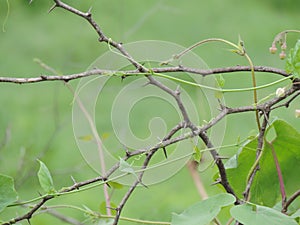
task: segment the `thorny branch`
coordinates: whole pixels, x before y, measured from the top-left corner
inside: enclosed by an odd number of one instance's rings
[[[112,76],[117,73],[121,74],[125,77],[128,76],[135,75],[140,72],[139,70],[117,71],[110,71],[96,68],[92,70],[80,73],[65,75],[48,75],[44,74],[37,77],[26,77],[22,78],[8,77],[0,77],[0,83],[5,83],[26,84],[39,82],[50,81],[63,81],[67,82],[73,80],[91,76],[102,75]],[[173,66],[175,67],[150,68],[155,73],[160,73],[181,72],[185,72],[194,74],[198,74],[205,77],[206,76],[218,74],[249,71],[251,70],[250,66],[237,66],[221,68],[207,69],[200,69],[192,68],[181,66]],[[277,74],[281,76],[288,77],[289,75],[283,70],[271,67],[263,66],[255,66],[254,69],[257,72],[263,72]]]
[[[116,49],[136,68],[135,70],[119,71],[110,71],[96,68],[92,70],[80,73],[60,76],[54,75],[41,75],[37,77],[22,78],[6,77],[0,77],[0,82],[5,82],[19,84],[24,84],[48,81],[62,81],[66,82],[84,77],[100,75],[114,75],[115,73],[122,74],[122,79],[133,75],[140,74],[145,75],[148,79],[150,84],[155,86],[172,96],[176,101],[178,107],[183,117],[183,121],[179,122],[163,139],[149,149],[138,149],[131,151],[127,151],[123,159],[126,160],[134,156],[144,154],[146,157],[143,163],[142,169],[146,169],[153,155],[160,149],[166,151],[166,147],[171,145],[193,137],[199,137],[210,150],[210,152],[218,168],[220,177],[218,181],[228,193],[230,193],[236,197],[236,204],[242,204],[243,201],[237,197],[227,178],[226,171],[222,160],[206,132],[230,114],[241,113],[258,110],[263,117],[263,123],[258,135],[257,158],[249,175],[247,185],[244,194],[244,200],[248,200],[252,183],[256,173],[259,169],[259,160],[264,142],[264,136],[268,123],[269,114],[273,110],[280,107],[287,107],[300,94],[300,86],[296,84],[298,80],[293,80],[294,85],[286,91],[284,96],[274,98],[268,101],[252,106],[247,106],[232,108],[222,105],[219,114],[207,123],[201,126],[192,123],[180,95],[180,89],[173,90],[157,80],[151,73],[160,73],[185,72],[207,76],[215,74],[251,71],[251,66],[238,66],[222,68],[206,69],[198,69],[185,67],[181,65],[169,67],[160,67],[148,69],[134,59],[126,50],[121,43],[119,43],[106,36],[99,25],[95,22],[90,11],[86,12],[82,12],[59,0],[54,0],[54,4],[50,11],[56,8],[61,8],[83,18],[88,21],[97,34],[99,42],[104,42]],[[3,225],[8,225],[17,223],[23,220],[30,220],[34,214],[44,206],[44,204],[55,197],[67,192],[72,192],[89,185],[99,183],[103,184],[109,181],[110,177],[119,167],[119,163],[115,163],[104,175],[80,182],[75,182],[72,186],[65,188],[57,193],[43,196],[40,199],[27,213],[2,224]],[[135,189],[142,181],[144,171],[139,173],[138,178],[131,186],[115,210],[117,213],[114,220],[114,225],[118,224],[119,219],[123,208]],[[275,74],[285,77],[290,76],[285,71],[275,68],[264,66],[255,66],[253,71]],[[300,195],[298,190],[284,205],[282,211],[286,212],[289,205]],[[191,130],[176,137],[173,137],[178,131],[187,128]],[[289,96],[293,96],[288,101],[284,102]]]

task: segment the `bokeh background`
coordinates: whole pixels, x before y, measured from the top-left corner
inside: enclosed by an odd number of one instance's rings
[[[284,61],[280,61],[278,55],[271,55],[268,50],[276,33],[288,29],[299,29],[299,12],[300,2],[295,0],[284,1],[276,0],[258,1],[217,0],[207,1],[154,0],[150,1],[126,0],[113,1],[108,0],[66,1],[85,12],[92,6],[92,13],[106,35],[117,41],[124,43],[142,40],[158,40],[174,42],[186,47],[200,40],[212,37],[219,37],[236,42],[240,34],[255,65],[265,65],[284,69]],[[15,178],[15,185],[21,200],[35,198],[41,190],[36,175],[38,168],[37,157],[45,162],[53,174],[55,184],[58,189],[72,184],[71,175],[78,181],[93,177],[96,175],[85,163],[76,144],[72,128],[72,95],[62,82],[47,82],[43,83],[21,85],[5,83],[0,83],[0,173],[9,175]],[[34,0],[30,6],[27,1],[9,1],[9,9],[6,1],[2,0],[0,4],[0,76],[21,77],[33,77],[50,73],[33,61],[38,58],[62,74],[69,74],[84,71],[99,56],[108,49],[108,45],[99,43],[95,32],[84,20],[61,9],[56,9],[48,15],[47,11],[52,5],[51,1],[42,1]],[[147,189],[139,188],[130,199],[123,212],[124,216],[137,218],[170,221],[171,212],[180,212],[200,199],[186,167],[170,179]],[[212,68],[247,64],[244,59],[228,51],[228,47],[221,44],[209,44],[198,48],[194,51]],[[246,138],[256,126],[253,113],[228,117],[224,144],[233,144],[239,137]],[[104,198],[100,187],[87,192],[66,196],[53,200],[48,204],[73,204],[79,206],[85,205],[94,210],[98,211]],[[252,86],[250,73],[225,74],[225,88],[246,87]],[[230,106],[247,105],[252,104],[252,93],[225,95],[226,103]],[[299,130],[299,120],[294,119],[294,109],[299,108],[299,99],[287,110],[278,110],[271,116],[285,118]],[[210,195],[222,190],[212,185],[212,170],[199,173]],[[64,224],[51,216],[45,214],[34,217],[31,224]],[[259,73],[257,76],[258,84],[263,84],[281,78],[274,75]],[[0,219],[5,220],[13,216],[24,213],[24,209],[10,208],[7,212],[0,214]],[[267,96],[288,83],[283,83],[259,92],[260,98]],[[71,209],[63,209],[62,212],[81,221],[87,218],[83,215]],[[113,197],[116,204],[126,189],[116,190]],[[290,35],[287,40],[290,48],[297,41],[298,35]],[[231,156],[237,151],[235,147],[221,153]],[[78,81],[72,81],[71,83],[75,88]]]

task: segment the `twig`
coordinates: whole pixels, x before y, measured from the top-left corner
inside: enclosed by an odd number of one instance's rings
[[[246,186],[244,193],[243,191],[244,199],[245,201],[249,201],[250,197],[250,190],[256,174],[259,169],[259,162],[261,157],[263,153],[262,151],[264,143],[264,137],[265,133],[268,123],[269,111],[262,111],[266,113],[265,114],[264,118],[260,131],[259,131],[257,148],[256,153],[256,158],[254,163],[250,169],[248,176],[247,175]]]
[[[120,71],[114,71],[99,69],[92,69],[94,70],[87,71],[80,73],[65,75],[48,75],[44,74],[36,77],[26,77],[20,78],[8,76],[6,77],[0,77],[0,83],[5,83],[25,84],[41,82],[50,81],[65,81],[65,82],[91,76],[100,75],[107,75],[111,74],[112,75],[118,72],[119,73],[124,75],[124,77],[134,75],[141,71],[136,70]],[[181,66],[176,66],[174,67],[170,67],[152,68],[151,70],[155,73],[162,73],[181,72],[185,72],[194,74],[198,74],[202,76],[215,75],[213,74],[227,73],[240,72],[251,71],[251,68],[248,66],[237,66],[221,68],[205,69],[198,69]],[[290,76],[283,70],[276,68],[264,66],[255,66],[254,69],[255,72],[263,72],[275,74],[286,77]]]
[[[300,196],[300,189],[298,190],[293,194],[292,195],[285,203],[283,206],[282,211],[284,213],[286,213],[288,208],[293,201],[298,197]]]
[[[64,222],[75,225],[84,225],[84,223],[81,223],[81,222],[74,219],[70,217],[68,217],[54,210],[50,209],[44,209],[46,210],[42,210],[42,212],[46,212],[46,213],[51,215],[57,218],[63,222]]]
[[[212,149],[210,152],[218,168],[220,176],[220,182],[228,194],[229,193],[236,197],[236,204],[240,204],[240,201],[236,194],[231,186],[228,181],[226,172],[225,167],[218,153],[214,148],[214,147],[209,138],[205,132],[201,132],[200,131],[199,136],[203,141],[207,147]]]

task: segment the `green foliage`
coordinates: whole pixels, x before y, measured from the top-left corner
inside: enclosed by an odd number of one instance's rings
[[[226,193],[222,193],[222,194],[215,195],[190,207],[180,214],[173,214],[172,219],[171,225],[187,225],[185,224],[194,225],[206,225],[216,217],[220,211],[222,207],[230,205],[234,203],[235,201],[235,197],[231,195]]]
[[[5,207],[6,207],[17,200],[17,193],[15,190],[14,186],[14,182],[13,178],[5,175],[0,174],[0,212],[3,211]]]
[[[294,48],[291,48],[286,61],[286,72],[294,75],[295,78],[300,78],[300,41],[299,39],[296,43]]]
[[[242,205],[239,205],[234,207],[230,209],[231,214],[234,218],[240,222],[245,225],[255,225],[259,224],[274,225],[297,225],[296,221],[292,218],[276,210],[264,206],[256,205],[251,205],[246,204]]]
[[[38,174],[38,177],[40,185],[46,193],[52,193],[56,192],[53,184],[53,180],[51,175],[50,172],[47,167],[42,161],[38,160],[40,164],[40,166],[37,176]]]
[[[124,186],[121,184],[117,182],[111,181],[109,181],[108,184],[110,187],[117,189],[122,189]]]
[[[273,127],[277,136],[271,142],[275,150],[282,172],[287,195],[293,194],[300,185],[299,175],[300,167],[299,161],[300,157],[299,147],[300,145],[300,134],[290,125],[284,121],[280,120],[276,120],[267,131],[266,136],[270,133]],[[265,143],[263,150],[263,154],[260,161],[260,169],[257,175],[251,190],[252,194],[251,201],[271,207],[274,206],[280,197],[278,176],[270,147],[271,146]],[[232,184],[238,195],[241,197],[246,185],[246,180],[250,169],[255,161],[256,153],[257,139],[250,141],[240,149],[240,153],[236,156],[236,167],[227,169],[227,172],[229,180]],[[235,158],[231,158],[230,162],[234,161]],[[270,189],[271,186],[273,191],[265,191]],[[235,166],[231,163],[231,167]]]

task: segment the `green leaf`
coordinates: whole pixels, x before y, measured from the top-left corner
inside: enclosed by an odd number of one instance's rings
[[[121,157],[120,160],[120,168],[119,166],[120,171],[131,174],[135,175],[137,178],[137,176],[132,166],[133,165],[131,165],[123,159]]]
[[[295,219],[297,218],[300,218],[300,209],[298,209],[295,213],[290,216]]]
[[[245,189],[246,185],[246,181],[249,171],[253,164],[255,160],[257,143],[257,139],[252,139],[254,140],[249,140],[239,149],[237,154],[230,158],[225,165],[226,167],[226,171],[229,182],[233,187],[233,188],[238,196],[238,197],[242,198],[243,196],[243,192]]]
[[[300,169],[300,153],[299,149],[300,143],[300,133],[283,120],[276,120],[267,131],[266,136],[274,129],[275,133],[275,137],[272,141],[272,144],[276,153],[283,177],[286,194],[289,196],[295,192],[300,185],[299,173]],[[263,154],[260,161],[260,169],[256,175],[251,190],[251,202],[262,205],[272,207],[281,199],[280,192],[280,188],[277,171],[270,146],[271,145],[265,144],[263,150]],[[233,163],[230,163],[232,169],[227,169],[227,173],[229,181],[232,185],[238,196],[241,197],[246,185],[246,181],[249,171],[255,160],[256,155],[257,139],[254,139],[245,145],[239,152],[236,159],[237,167],[232,168]]]
[[[193,155],[193,157],[196,162],[200,162],[201,158],[201,152],[199,148],[197,148],[199,147],[195,145],[194,147],[194,151],[195,151]]]
[[[286,62],[285,69],[286,67],[286,72],[292,74],[297,78],[300,78],[300,38],[296,43],[294,48],[290,49]]]
[[[234,203],[236,199],[235,198],[235,197],[231,195],[226,193],[224,193],[217,195],[213,196],[194,205],[185,210],[182,214],[177,214],[173,213],[172,218],[171,225],[206,225],[216,217],[220,211],[222,207],[230,205]]]
[[[282,120],[276,120],[272,126],[275,130],[276,136],[272,142],[281,170],[287,196],[291,195],[299,188],[300,184],[299,174],[300,168],[300,153],[299,149],[300,143],[300,133],[296,130],[289,124]],[[265,205],[270,207],[274,206],[277,201],[281,199],[280,192],[280,187],[277,173],[275,163],[273,159],[271,147],[267,144],[264,148],[264,154],[261,159],[261,169],[258,175],[254,181],[252,192],[252,200],[259,204]],[[270,189],[271,186],[273,191],[265,191]],[[272,130],[268,129],[268,133]]]
[[[104,215],[107,214],[107,210],[106,203],[104,200],[100,205],[99,209],[100,213]],[[116,215],[116,210],[113,210],[117,208],[117,205],[115,203],[111,202],[110,201],[110,206],[112,215],[116,216],[114,215]]]
[[[225,80],[222,75],[223,74],[217,74],[216,76],[215,74],[216,83],[217,81],[217,86],[222,88],[222,86],[223,88],[225,84]]]
[[[50,173],[50,172],[47,167],[42,161],[38,160],[39,164],[40,162],[40,167],[38,172],[38,176],[39,182],[41,186],[46,193],[54,193],[56,192],[54,187],[52,177]]]
[[[108,184],[110,186],[113,188],[118,189],[122,189],[124,186],[121,184],[117,182],[111,181],[109,181]]]
[[[254,205],[249,205],[246,204],[242,205],[234,206],[230,211],[232,216],[241,223],[245,225],[255,225],[259,224],[274,225],[297,225],[296,221],[292,218],[276,210],[264,206]]]
[[[0,212],[3,211],[5,207],[6,207],[17,200],[17,193],[15,190],[14,186],[14,182],[13,178],[5,175],[0,174]]]

